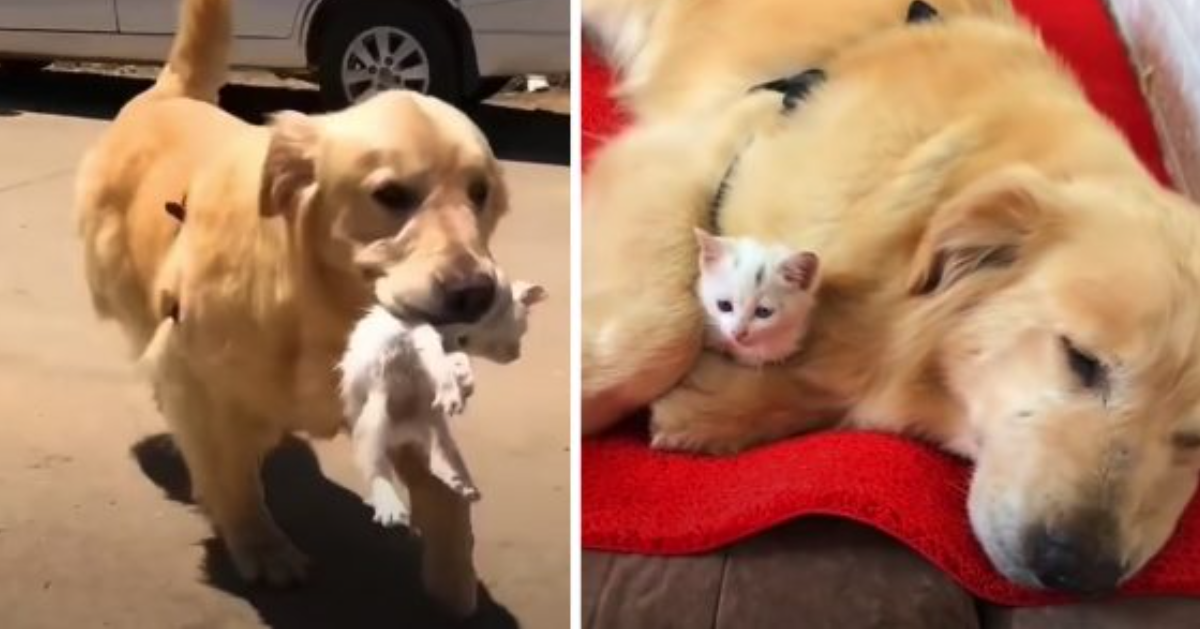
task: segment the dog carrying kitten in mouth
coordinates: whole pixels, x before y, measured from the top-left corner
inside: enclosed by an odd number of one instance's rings
[[[478,356],[503,365],[519,359],[521,340],[527,329],[529,309],[546,298],[546,291],[539,285],[518,281],[510,284],[500,275],[496,299],[488,313],[476,323],[434,326],[428,322],[397,317],[381,306],[375,306],[356,324],[339,367],[342,375],[341,394],[356,461],[368,484],[368,501],[374,509],[374,520],[387,527],[409,523],[409,509],[399,497],[399,481],[389,455],[400,448],[418,448],[425,456],[432,474],[468,501],[477,501],[480,497],[447,424],[449,418],[462,413],[475,385],[469,356]]]
[[[817,255],[808,251],[795,251],[781,245],[770,245],[753,239],[716,236],[696,227],[695,231],[699,252],[699,277],[696,291],[706,316],[706,343],[708,347],[725,352],[744,366],[756,367],[785,360],[798,350],[808,330],[815,299],[820,262]]]

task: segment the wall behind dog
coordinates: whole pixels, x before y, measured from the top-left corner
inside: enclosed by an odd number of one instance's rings
[[[1200,30],[1200,0],[1109,0],[1110,8],[1119,25],[1139,74],[1143,89],[1151,105],[1162,141],[1167,165],[1180,189],[1194,199],[1200,199],[1200,41],[1194,37]]]

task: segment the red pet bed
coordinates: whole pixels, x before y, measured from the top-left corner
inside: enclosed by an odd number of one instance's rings
[[[706,458],[656,452],[648,448],[644,426],[631,425],[584,443],[582,453],[583,547],[594,550],[651,554],[683,554],[705,552],[750,536],[790,519],[808,515],[834,515],[871,525],[908,544],[980,598],[1005,605],[1034,605],[1065,602],[1067,598],[1024,589],[1005,580],[991,566],[971,532],[964,503],[970,470],[965,463],[919,443],[888,435],[839,432],[822,433],[787,440],[731,458]],[[1152,123],[1121,42],[1100,0],[1013,0],[1018,10],[1040,28],[1046,40],[1076,71],[1093,103],[1119,125],[1149,168],[1164,182],[1168,181]],[[1164,550],[1122,591],[1127,595],[1200,595],[1200,500],[1195,500],[1184,516],[1178,532]],[[608,97],[611,75],[597,58],[586,54],[583,63],[583,145],[585,164],[589,155],[628,121]]]

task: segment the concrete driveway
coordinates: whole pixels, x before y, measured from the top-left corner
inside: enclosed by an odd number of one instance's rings
[[[79,158],[123,101],[146,84],[123,78],[53,73],[0,87],[0,628],[196,628],[273,627],[284,629],[439,626],[441,622],[417,587],[417,543],[407,532],[376,528],[358,495],[362,485],[350,463],[346,441],[289,443],[267,465],[267,488],[277,519],[316,563],[311,584],[287,593],[244,588],[234,577],[205,522],[187,502],[187,479],[144,384],[135,377],[117,328],[95,320],[82,277],[71,211],[72,184]],[[488,601],[471,626],[560,629],[569,625],[569,336],[569,195],[567,115],[487,106],[476,114],[506,163],[515,211],[501,228],[495,253],[513,275],[540,281],[552,298],[535,316],[523,361],[507,368],[481,367],[473,407],[458,425],[461,440],[485,497],[476,510],[477,563]],[[226,90],[225,106],[250,120],[280,108],[313,109],[315,94],[282,88],[244,87]]]

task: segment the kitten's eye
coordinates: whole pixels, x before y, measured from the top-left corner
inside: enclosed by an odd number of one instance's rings
[[[485,179],[480,178],[471,182],[467,190],[468,196],[473,205],[478,209],[482,209],[488,201],[490,190],[488,183]]]
[[[718,310],[723,313],[728,313],[732,312],[733,308],[732,303],[728,300],[717,300],[717,306]]]
[[[764,319],[768,318],[774,314],[774,310],[770,308],[762,306],[757,306],[754,311],[754,316],[760,319]]]
[[[404,214],[410,212],[418,207],[421,201],[420,195],[415,189],[396,182],[388,182],[376,188],[372,195],[375,201],[391,212],[397,214]]]
[[[469,338],[467,335],[460,335],[457,340],[458,346],[463,349],[467,349]]]
[[[1074,345],[1070,340],[1063,337],[1061,341],[1070,368],[1082,386],[1090,390],[1104,390],[1108,384],[1108,368],[1092,355],[1085,352]]]

